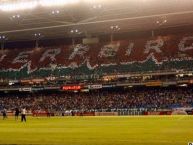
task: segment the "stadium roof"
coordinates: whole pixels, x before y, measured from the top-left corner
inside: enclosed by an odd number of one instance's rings
[[[73,4],[58,6],[54,6],[44,7],[40,5],[32,9],[9,11],[0,10],[0,32],[0,36],[6,36],[9,41],[22,40],[27,40],[34,39],[35,35],[39,34],[45,38],[68,37],[73,37],[97,34],[127,32],[134,31],[153,30],[163,28],[191,25],[193,24],[193,0],[94,0],[90,0],[84,1],[79,0],[79,2]],[[1,5],[8,3],[5,1],[2,3],[0,3],[0,8],[1,10]]]

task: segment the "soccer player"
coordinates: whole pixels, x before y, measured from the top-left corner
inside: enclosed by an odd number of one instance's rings
[[[18,120],[19,114],[20,112],[18,108],[15,108],[15,120]]]
[[[71,114],[71,116],[75,116],[75,113],[72,109]]]
[[[21,122],[25,121],[26,123],[26,109],[24,107],[21,112]]]
[[[4,121],[7,117],[7,111],[5,107],[2,112],[3,116],[3,119]]]

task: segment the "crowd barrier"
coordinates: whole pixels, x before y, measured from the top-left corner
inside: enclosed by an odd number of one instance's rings
[[[95,112],[78,112],[74,114],[76,115],[74,116],[95,116]]]
[[[95,116],[118,116],[118,112],[95,112]]]
[[[38,111],[32,111],[32,116],[49,116],[49,113],[46,111],[42,111],[36,110]]]
[[[144,115],[172,115],[172,111],[150,111],[148,112],[144,112]]]
[[[119,110],[118,113],[119,116],[123,116],[134,115],[144,115],[144,111],[140,110]]]

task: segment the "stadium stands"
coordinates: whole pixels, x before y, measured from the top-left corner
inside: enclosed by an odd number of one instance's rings
[[[109,112],[121,109],[140,109],[149,110],[170,109],[184,107],[193,107],[193,90],[191,87],[189,88],[133,88],[125,90],[119,89],[112,91],[95,91],[88,93],[48,93],[28,94],[5,94],[0,97],[0,111],[2,108],[6,108],[9,110],[14,110],[15,107],[19,107],[24,106],[33,111],[36,110],[42,110],[63,111],[69,110],[88,111],[109,111]]]

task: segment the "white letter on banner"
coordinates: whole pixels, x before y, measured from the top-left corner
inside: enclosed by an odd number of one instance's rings
[[[78,55],[82,57],[83,57],[86,52],[88,52],[89,48],[89,47],[85,45],[85,46],[81,44],[76,45],[73,49],[73,51],[69,58],[71,60],[72,59],[77,55]]]
[[[153,40],[147,41],[146,46],[145,44],[145,49],[144,53],[148,54],[150,51],[150,50],[154,50],[158,53],[159,53],[163,52],[159,49],[164,45],[164,41],[161,39],[156,39],[158,40]]]
[[[118,44],[112,44],[106,45],[103,47],[102,47],[100,52],[98,56],[101,57],[106,57],[104,58],[111,57],[115,56],[120,46],[120,43],[116,43]]]
[[[29,60],[29,55],[33,52],[31,51],[26,51],[19,53],[19,55],[14,59],[12,63],[14,64],[17,63],[27,63]]]
[[[0,62],[3,61],[3,60],[6,56],[7,55],[2,55],[0,58]]]
[[[127,48],[129,49],[126,50],[126,54],[124,55],[130,56],[132,50],[134,46],[134,45],[133,41],[131,44],[130,42]]]
[[[47,58],[49,58],[53,61],[57,60],[56,59],[55,57],[59,54],[60,54],[61,50],[60,48],[58,49],[49,49],[46,51],[45,51],[40,60],[41,63],[43,61]]]
[[[192,41],[193,42],[193,36],[188,36],[190,37],[184,37],[180,42],[178,46],[180,51],[184,51],[193,49],[193,43],[191,43],[192,44],[187,46],[186,43],[188,41]]]

